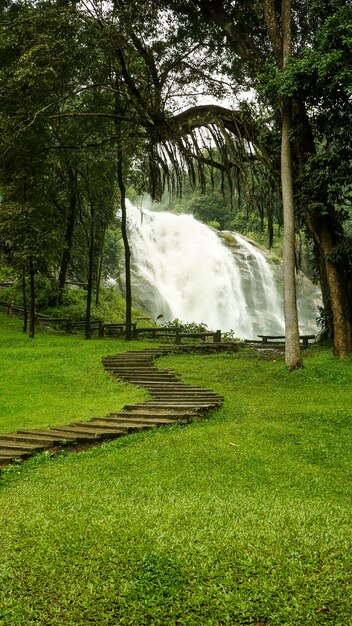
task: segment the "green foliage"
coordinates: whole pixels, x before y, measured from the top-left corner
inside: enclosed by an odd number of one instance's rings
[[[183,332],[205,332],[210,331],[208,327],[205,323],[191,322],[186,322],[179,320],[177,318],[161,326],[177,328]]]
[[[57,300],[58,293],[57,292],[57,281],[54,279],[42,274],[37,273],[35,277],[36,297],[36,308],[39,313],[49,309]],[[12,286],[10,287],[3,288],[1,292],[2,300],[22,306],[23,302],[22,287],[22,282],[20,278],[16,277]],[[29,286],[27,283],[26,286],[27,298],[29,298]]]
[[[120,260],[123,254],[121,233],[117,225],[113,225],[106,231],[103,255],[103,278],[116,277],[119,267]]]
[[[55,317],[62,317],[77,320],[82,320],[85,318],[87,291],[84,289],[73,286],[65,288],[65,289],[62,295],[62,304],[59,306],[47,306],[43,312],[48,315]]]
[[[38,274],[36,277],[36,296],[37,311],[48,316],[53,317],[66,318],[74,320],[81,320],[85,319],[87,293],[85,289],[73,286],[65,288],[62,297],[62,304],[58,306],[52,304],[57,301],[57,281]],[[100,292],[100,296],[98,306],[94,301],[92,304],[92,317],[103,320],[105,323],[124,322],[125,314],[125,301],[115,288],[111,287],[101,287]],[[0,294],[2,301],[11,302],[15,304],[22,305],[22,287],[18,279],[12,287],[2,288]],[[143,312],[133,307],[133,320],[141,316],[146,316]]]
[[[16,276],[14,269],[12,266],[0,261],[0,282],[4,281],[5,282],[10,282],[14,280],[15,280]]]
[[[125,301],[114,287],[102,287],[100,291],[99,305],[92,301],[92,317],[96,319],[100,319],[107,323],[124,322],[125,314]],[[63,295],[62,305],[59,307],[46,307],[45,314],[61,317],[67,317],[71,319],[77,320],[85,318],[86,304],[86,290],[77,288],[67,288]],[[132,313],[134,319],[143,314],[140,310],[133,308]]]
[[[318,307],[319,314],[316,320],[317,324],[320,329],[320,340],[323,344],[327,340],[331,340],[331,335],[332,321],[329,313],[325,310],[323,306]]]
[[[227,185],[221,192],[221,178],[218,174],[213,175],[213,184],[208,171],[205,190],[201,192],[186,183],[181,198],[165,197],[162,203],[156,206],[157,210],[170,210],[180,213],[191,213],[198,220],[218,230],[234,230],[251,238],[265,247],[276,246],[276,253],[280,251],[282,238],[281,225],[281,209],[276,190],[270,188],[270,184],[265,178],[263,172],[248,174],[250,181],[239,178],[233,189],[232,195]]]
[[[220,223],[216,220],[210,220],[207,224],[207,225],[216,230],[220,230]]]
[[[180,320],[176,318],[173,320],[164,324],[163,326],[177,328],[183,332],[187,333],[206,332],[210,331],[206,323],[190,322],[185,322]],[[238,339],[235,335],[234,331],[230,330],[221,334],[221,342],[229,342],[238,341]],[[194,341],[191,337],[189,341]],[[213,331],[217,329],[212,329]]]

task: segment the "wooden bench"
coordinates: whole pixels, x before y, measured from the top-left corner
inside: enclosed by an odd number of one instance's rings
[[[271,341],[275,341],[280,340],[284,342],[285,340],[285,336],[281,335],[282,336],[276,335],[278,336],[259,335],[256,335],[262,340],[260,341],[264,344],[266,344]]]
[[[277,340],[285,341],[285,336],[282,335],[278,336],[258,335],[258,336],[263,344],[267,344],[270,342],[277,342]],[[311,334],[312,335],[300,335],[300,341],[302,345],[302,347],[307,348],[309,344],[309,341],[313,341],[316,339],[315,335]]]

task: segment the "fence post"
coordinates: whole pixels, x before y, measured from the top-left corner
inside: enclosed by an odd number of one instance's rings
[[[214,334],[213,339],[214,343],[221,343],[221,331],[219,328]]]

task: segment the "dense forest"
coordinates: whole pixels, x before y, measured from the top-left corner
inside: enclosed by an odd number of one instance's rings
[[[126,274],[126,315],[127,337],[131,329],[130,248],[127,233],[126,197],[135,198],[147,192],[153,200],[180,205],[211,225],[264,234],[270,247],[279,232],[283,237],[286,361],[290,370],[301,366],[295,287],[298,241],[304,240],[309,253],[311,268],[322,288],[326,332],[333,338],[335,353],[341,357],[352,351],[351,144],[351,86],[352,10],[348,0],[262,0],[257,2],[220,0],[101,1],[45,0],[34,2],[4,0],[1,6],[0,75],[0,245],[1,279],[16,277],[29,297],[32,331],[38,286],[44,283],[50,296],[46,304],[61,306],[69,279],[86,284],[86,317],[89,323],[93,298],[99,300],[99,287],[118,262],[117,255],[123,256]]]

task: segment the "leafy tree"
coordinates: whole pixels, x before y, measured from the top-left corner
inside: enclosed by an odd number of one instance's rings
[[[271,115],[271,127],[273,131],[281,118],[281,105],[284,98],[292,99],[292,122],[291,145],[293,150],[295,194],[299,193],[310,185],[312,194],[305,194],[305,201],[297,218],[303,221],[309,235],[314,242],[325,303],[331,312],[334,334],[335,351],[342,357],[352,349],[350,289],[351,275],[345,269],[349,266],[348,255],[337,257],[343,248],[346,252],[346,238],[342,227],[344,216],[336,210],[336,197],[332,202],[333,173],[334,167],[329,167],[328,180],[321,186],[320,177],[330,159],[329,130],[335,126],[332,121],[335,100],[338,104],[339,120],[337,128],[346,130],[350,114],[350,76],[348,59],[351,51],[351,8],[348,0],[308,1],[297,0],[293,3],[292,12],[294,18],[292,26],[293,39],[292,54],[283,73],[279,61],[282,47],[281,4],[272,2],[252,3],[245,0],[237,3],[209,0],[194,0],[188,3],[181,0],[166,0],[163,4],[177,12],[177,19],[184,15],[185,25],[192,25],[194,35],[199,42],[204,39],[204,30],[209,27],[222,64],[222,69],[242,88],[250,86],[261,95]],[[317,110],[314,105],[315,85],[319,85],[319,100],[324,102],[322,119],[330,121],[325,128],[317,126]],[[318,164],[325,162],[325,167]]]
[[[132,171],[140,191],[148,185],[152,197],[160,197],[167,183],[176,194],[184,187],[184,171],[188,170],[190,180],[205,190],[207,166],[210,172],[219,171],[232,189],[246,189],[246,184],[238,185],[238,174],[247,170],[247,180],[258,181],[264,177],[251,174],[259,164],[275,178],[278,169],[276,155],[272,163],[268,156],[277,145],[277,132],[283,117],[287,122],[283,136],[290,137],[293,154],[294,191],[302,209],[296,213],[296,229],[303,223],[314,242],[326,308],[330,309],[334,327],[336,351],[342,356],[351,348],[351,327],[349,241],[344,230],[341,189],[346,187],[347,168],[336,165],[344,153],[350,159],[350,149],[343,146],[344,110],[348,103],[349,73],[345,68],[351,44],[346,0],[293,1],[292,53],[285,56],[284,72],[282,61],[283,23],[279,4],[266,0],[262,4],[208,0],[160,0],[155,3],[118,0],[106,5],[93,1],[88,6],[45,1],[32,5],[16,2],[5,7],[2,25],[0,99],[4,109],[0,120],[1,140],[6,158],[1,164],[4,185],[19,148],[32,161],[31,150],[38,146],[38,163],[45,151],[55,156],[45,159],[46,185],[45,197],[55,205],[61,218],[56,226],[61,252],[60,285],[67,272],[68,261],[63,258],[78,239],[77,216],[78,205],[88,207],[86,185],[79,192],[79,163],[85,160],[86,151],[110,144],[115,154],[113,161],[118,172],[121,205],[124,205],[125,189],[132,181]],[[197,104],[201,90],[218,97],[228,94],[232,80],[233,92],[250,86],[256,89],[265,105],[266,123],[255,121],[254,107],[235,108]],[[272,233],[273,206],[271,202],[267,220]],[[327,125],[335,141],[330,142],[323,123]],[[322,117],[316,115],[318,102]],[[281,115],[287,101],[287,114]],[[337,112],[333,107],[338,96]]]

